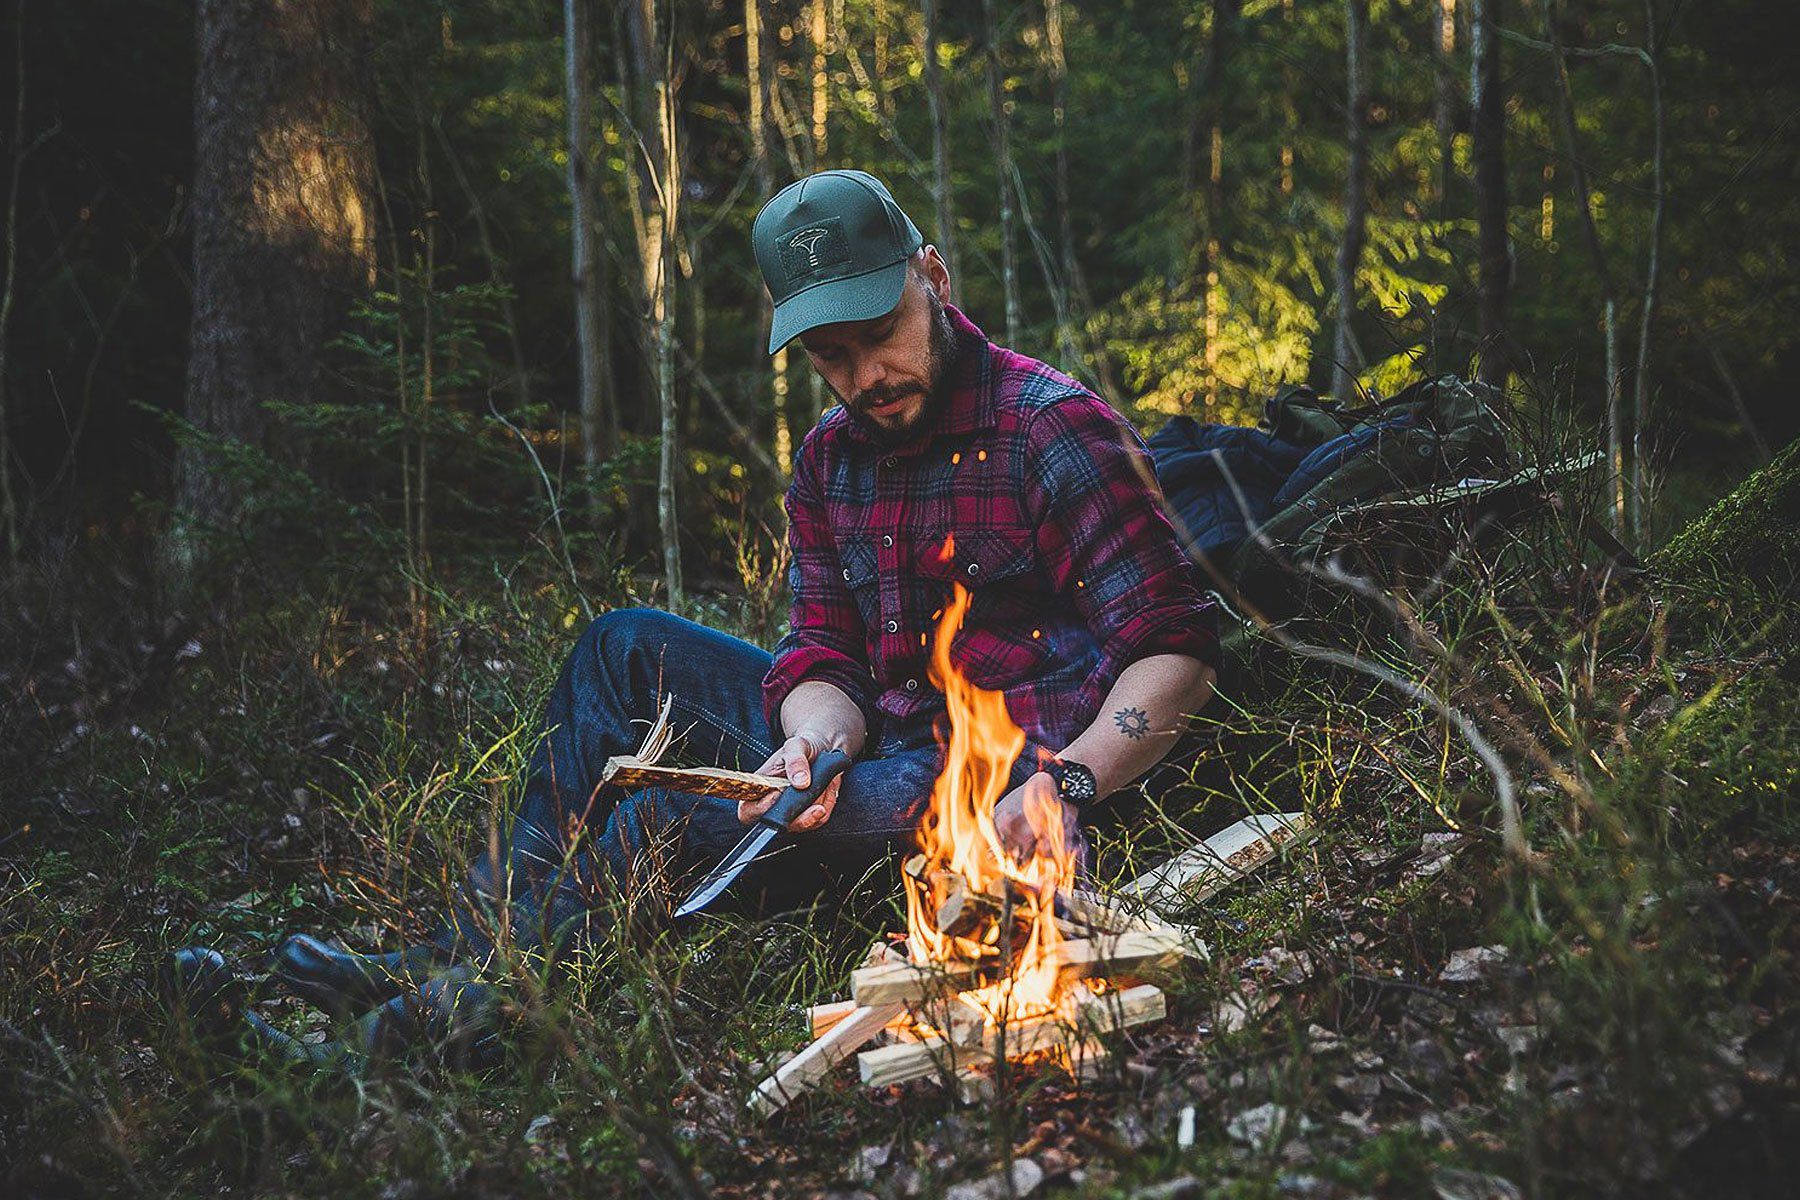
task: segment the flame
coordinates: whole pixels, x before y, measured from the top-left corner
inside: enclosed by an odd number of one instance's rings
[[[934,785],[931,805],[919,831],[925,866],[918,879],[907,876],[908,943],[912,960],[921,963],[984,963],[1005,972],[998,981],[960,994],[994,1023],[1055,1014],[1063,1008],[1058,949],[1062,937],[1053,912],[1057,888],[1073,880],[1074,853],[1066,843],[1060,805],[1053,795],[1027,794],[1025,815],[1037,837],[1037,851],[1023,862],[1017,861],[1002,847],[992,812],[1008,790],[1010,768],[1025,746],[1026,736],[1006,711],[1003,694],[975,686],[952,660],[951,647],[973,601],[969,592],[957,583],[936,632],[929,676],[945,694],[950,728],[944,767]],[[948,871],[960,875],[969,891],[1010,897],[1009,904],[1024,908],[1023,922],[990,921],[965,936],[941,933],[935,922],[937,907],[929,882]],[[955,552],[948,538],[941,554],[947,559]],[[1024,945],[1019,945],[1019,924],[1024,924]]]

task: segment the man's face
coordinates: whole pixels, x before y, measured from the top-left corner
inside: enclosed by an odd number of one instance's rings
[[[834,323],[813,328],[799,337],[812,364],[851,417],[880,444],[896,445],[909,441],[929,425],[947,400],[945,380],[955,336],[942,297],[948,283],[934,252],[928,250],[923,264],[909,273],[899,304],[888,315],[864,321]]]

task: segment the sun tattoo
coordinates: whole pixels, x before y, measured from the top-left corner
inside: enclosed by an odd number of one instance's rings
[[[1141,709],[1129,707],[1120,710],[1114,714],[1114,720],[1120,731],[1133,740],[1141,739],[1148,731],[1148,715]]]

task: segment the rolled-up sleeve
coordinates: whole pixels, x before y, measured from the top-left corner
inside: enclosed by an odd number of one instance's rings
[[[1039,520],[1036,539],[1041,567],[1060,593],[1071,597],[1103,651],[1097,674],[1113,681],[1131,662],[1158,653],[1189,655],[1217,670],[1219,655],[1216,608],[1201,588],[1199,569],[1184,552],[1165,513],[1147,449],[1135,430],[1100,398],[1079,393],[1043,407],[1033,417],[1027,437],[1026,495]]]
[[[867,637],[859,608],[845,584],[819,478],[813,443],[808,439],[796,457],[794,478],[783,501],[788,515],[790,556],[788,579],[791,595],[789,630],[774,647],[772,664],[762,683],[763,703],[771,732],[781,737],[780,708],[789,693],[801,682],[814,679],[838,687],[861,708],[867,720],[873,721],[874,680],[867,662]]]

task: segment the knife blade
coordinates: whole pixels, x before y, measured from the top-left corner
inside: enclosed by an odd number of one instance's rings
[[[729,854],[703,879],[673,915],[682,918],[701,910],[714,901],[785,830],[787,825],[816,801],[830,783],[851,765],[852,759],[843,750],[827,750],[812,764],[809,784],[805,789],[790,785]]]

